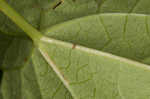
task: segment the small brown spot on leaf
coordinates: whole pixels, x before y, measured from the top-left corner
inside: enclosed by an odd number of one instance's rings
[[[72,49],[75,49],[76,48],[76,44],[73,44]]]
[[[27,62],[27,58],[26,59],[25,57],[24,62]]]

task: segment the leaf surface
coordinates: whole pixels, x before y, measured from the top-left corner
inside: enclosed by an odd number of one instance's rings
[[[35,51],[36,55],[34,58],[35,61],[40,58],[42,59],[37,61],[39,61],[39,63],[32,63],[35,62],[31,60],[24,65],[23,68],[19,69],[15,70],[17,69],[12,70],[4,71],[2,82],[2,92],[4,99],[72,99],[72,97],[68,91],[64,86],[63,84],[54,72],[49,66],[46,62],[42,57],[39,52]],[[42,66],[43,68],[40,67]],[[41,79],[36,79],[39,78]]]
[[[149,1],[145,0],[143,2],[132,0],[131,3],[127,4],[128,0],[126,1],[114,0],[116,1],[109,0],[98,3],[101,5],[97,5],[95,1],[88,1],[84,6],[85,1],[78,1],[74,3],[71,1],[65,1],[63,4],[53,11],[47,6],[49,4],[45,1],[41,1],[44,2],[40,5],[45,10],[39,22],[39,8],[37,6],[34,8],[38,10],[33,10],[33,12],[37,12],[38,14],[30,15],[32,12],[32,10],[30,14],[25,16],[31,16],[28,20],[35,27],[39,29],[45,29],[47,36],[76,44],[82,45],[86,47],[105,51],[113,54],[131,59],[138,61],[142,61],[149,56],[149,47],[146,46],[149,45],[149,37],[147,36],[149,23],[143,23],[145,22],[149,22],[145,16],[138,15],[134,16],[129,16],[129,19],[132,20],[130,25],[128,22],[128,17],[122,16],[116,17],[119,15],[115,16],[107,15],[104,17],[102,17],[100,22],[98,17],[93,17],[94,19],[87,17],[80,20],[74,20],[65,24],[64,23],[52,29],[47,29],[48,27],[62,22],[76,18],[101,12],[129,12],[149,14],[149,10],[146,9]],[[43,88],[41,92],[42,96],[49,99],[51,96],[57,99],[60,99],[62,92],[63,92],[67,92],[64,98],[68,97],[72,99],[62,84],[62,91],[61,90],[60,86],[56,85],[57,86],[49,86],[52,88],[60,88],[60,92],[58,91],[59,94],[56,94],[56,97],[53,96],[53,92],[57,92],[56,90],[50,93],[50,95],[46,93],[46,89],[45,85],[50,85],[49,83],[43,84],[42,82],[47,78],[43,76],[37,76],[37,80],[39,85],[39,88]],[[97,92],[95,88],[91,87],[87,88],[87,93],[83,94],[79,87],[75,88],[71,84],[71,88],[69,85],[69,89],[75,98],[84,99],[94,99],[94,97],[98,99],[99,96],[95,95]],[[115,82],[117,74],[113,74],[114,79],[106,81],[102,82],[101,81],[102,85],[106,83],[106,87],[110,82],[110,88],[102,93],[101,97],[108,99],[112,96],[116,99],[124,96],[116,91],[114,93],[112,90],[116,89],[116,84],[113,85],[111,82]],[[57,57],[61,54],[56,55],[52,50],[48,51],[44,49],[45,52],[54,53],[55,58],[51,59],[54,61],[55,59],[56,63],[62,62],[56,66],[63,65],[63,66],[68,62],[67,69],[70,63],[67,61],[68,57],[72,56],[71,52],[68,53],[65,49],[71,49],[71,47],[64,47],[58,44],[58,47],[61,51],[58,50],[58,54],[66,51],[65,55],[67,56],[63,57]],[[141,91],[137,92],[139,96],[132,98],[134,95],[129,96],[129,94],[126,90],[125,87],[121,87],[121,90],[125,91],[125,97],[125,98],[129,99],[141,99],[139,97],[142,92]],[[39,60],[43,60],[39,57],[34,63],[35,66],[39,66],[38,65]],[[38,17],[35,23],[29,20],[35,18],[34,15]],[[138,30],[138,35],[134,38],[130,38],[130,32],[132,36],[136,34]],[[80,65],[80,61],[74,60],[77,66]],[[149,91],[144,91],[144,95],[142,98],[150,94],[146,93]],[[36,75],[38,75],[40,69],[35,69]],[[106,76],[103,77],[107,79],[110,75],[106,73]],[[86,74],[90,71],[85,70],[82,72]],[[133,27],[133,31],[127,28],[131,26]],[[93,94],[90,93],[89,89],[92,89]],[[112,23],[117,21],[117,26]],[[53,73],[57,79],[56,82],[60,82],[59,81],[54,73]],[[89,77],[92,76],[93,74],[88,73]],[[98,93],[102,91],[102,89],[98,89]],[[113,92],[109,96],[107,96],[109,92]],[[135,27],[141,24],[138,29]],[[26,3],[22,3],[21,8]],[[116,70],[116,72],[120,72],[122,70]],[[126,35],[122,36],[124,31]],[[141,43],[141,45],[136,45],[137,43]],[[37,53],[32,56],[38,56]],[[140,7],[144,5],[144,9]],[[87,23],[91,23],[88,27]],[[77,53],[83,52],[79,50]],[[51,89],[47,89],[48,93]],[[129,32],[129,34],[126,34],[126,31]],[[78,58],[81,55],[77,54]],[[15,85],[10,85],[10,88]],[[87,8],[92,8],[88,10],[87,12]],[[136,21],[134,25],[131,24]],[[49,57],[54,56],[50,54]],[[95,66],[98,67],[97,62]],[[125,65],[128,69],[129,63],[127,66]],[[41,68],[42,71],[42,66],[37,67]],[[75,74],[73,72],[70,76]],[[119,63],[113,62],[118,65]],[[49,20],[51,19],[57,19],[55,20]],[[104,20],[110,20],[110,22]],[[75,29],[69,27],[75,27]],[[21,33],[20,29],[18,33]],[[97,35],[93,35],[94,32]],[[100,56],[97,56],[99,60]],[[43,68],[49,67],[43,66]],[[60,69],[64,69],[61,66]],[[141,70],[140,73],[144,73]],[[49,73],[45,75],[51,75]],[[9,74],[10,77],[13,74]],[[142,79],[146,80],[146,77]],[[84,79],[85,81],[90,79]],[[54,82],[51,84],[55,84],[55,80]],[[28,84],[24,85],[28,87]],[[12,99],[9,96],[8,99]],[[101,26],[102,30],[99,29]],[[107,67],[106,70],[104,69],[107,73]],[[47,76],[52,78],[49,79],[53,78],[51,76]],[[18,9],[20,7],[15,7]],[[95,28],[90,28],[94,26]],[[121,30],[116,30],[119,28]],[[53,47],[57,45],[54,44]],[[49,47],[45,49],[50,49]],[[82,64],[86,66],[87,64]],[[13,75],[18,75],[17,73]],[[99,77],[99,76],[95,78],[97,79]],[[140,79],[138,82],[142,81]],[[122,86],[127,86],[126,84]],[[136,85],[133,89],[137,87]],[[14,99],[16,97],[14,94]],[[19,97],[24,97],[20,95]],[[144,41],[141,40],[144,38]],[[39,90],[34,91],[38,92]],[[78,8],[84,9],[82,10]],[[139,50],[135,49],[139,48]],[[85,53],[88,55],[87,53],[83,51]],[[33,57],[33,61],[35,60]],[[79,69],[79,73],[81,72]],[[35,75],[34,73],[31,75]],[[8,92],[10,91],[6,91],[6,93]],[[77,93],[81,91],[81,93]],[[60,59],[65,58],[62,60]],[[137,75],[133,76],[136,77]],[[129,88],[130,86],[126,87]],[[29,10],[26,11],[29,12]],[[66,61],[63,60],[66,59]],[[112,59],[109,60],[112,61]],[[37,98],[40,99],[40,97]],[[52,13],[54,14],[49,14]],[[91,67],[91,66],[86,67]],[[99,75],[102,73],[98,74]],[[125,74],[120,74],[123,75]],[[130,90],[133,91],[135,90]],[[31,94],[27,95],[28,96]]]
[[[110,54],[96,50],[91,49],[76,45],[75,48],[73,44],[67,43],[63,43],[65,42],[55,40],[45,37],[41,38],[41,44],[39,44],[39,50],[46,60],[56,73],[63,82],[64,84],[72,94],[75,99],[97,99],[101,98],[106,99],[140,99],[149,98],[149,86],[150,86],[148,78],[150,74],[149,67],[150,66],[133,61]],[[142,32],[138,31],[137,33],[137,23],[143,22],[144,16],[147,20],[147,25],[149,25],[149,17],[142,15],[133,15],[123,14],[117,15],[105,14],[103,15],[97,15],[79,19],[79,21],[72,22],[66,25],[70,26],[70,25],[74,27],[75,24],[77,28],[78,22],[83,23],[85,22],[86,24],[94,21],[95,19],[103,17],[107,19],[103,21],[103,22],[107,23],[107,21],[116,25],[116,29],[121,29],[120,26],[119,18],[124,18],[128,15],[129,22],[135,21],[133,25],[127,24],[125,29],[130,35],[134,35],[134,37],[132,36],[128,37],[127,41],[125,40],[114,43],[117,44],[112,46],[115,47],[117,46],[122,47],[119,54],[125,53],[123,50],[127,53],[127,49],[125,49],[128,44],[128,42],[126,46],[121,42],[133,41],[136,43],[140,40],[142,46],[150,44],[149,38],[142,45],[142,40],[146,40],[146,36],[145,39],[140,39],[138,35],[139,35],[143,38],[145,31],[147,37],[147,29],[145,24],[140,26],[145,26],[145,30],[143,27],[139,29],[143,29]],[[95,35],[99,33],[101,34],[103,33],[102,28],[103,25],[99,26],[102,21],[97,21],[97,19],[94,23],[100,27],[101,31],[95,32],[94,31]],[[138,44],[133,44],[135,45],[132,50],[138,55]],[[119,23],[111,22],[109,19],[114,17],[118,20],[114,20]],[[99,39],[99,43],[98,41],[97,44],[105,46],[105,44],[100,43],[104,40]],[[115,32],[117,35],[117,31],[111,33],[113,37],[119,36],[114,34]],[[114,53],[112,47],[105,47]],[[111,40],[124,39],[120,35],[118,38]],[[132,57],[132,54],[126,54],[127,58]],[[121,35],[125,34],[119,31],[118,33]],[[132,26],[132,30],[127,28],[129,25],[130,29]],[[148,47],[145,47],[143,50],[145,51]],[[86,36],[91,33],[87,32]],[[143,52],[141,48],[139,48],[140,51]],[[90,18],[92,18],[93,21],[90,21]],[[87,41],[86,39],[82,41]],[[85,28],[90,30],[87,27]],[[134,38],[136,38],[136,42]],[[128,31],[131,30],[132,32]],[[82,32],[78,33],[81,34]],[[133,34],[136,33],[137,35]],[[139,53],[140,58],[141,57]],[[124,22],[123,25],[124,27]],[[94,36],[97,37],[99,36]],[[134,49],[135,46],[135,50]]]
[[[132,8],[134,8],[133,13],[140,13],[149,14],[148,5],[147,5],[149,1],[145,0],[143,2],[136,0],[134,0],[130,1],[132,3],[128,3],[129,1],[125,1],[115,0],[112,4],[112,0],[96,1],[87,0],[85,1],[78,1],[78,0],[75,2],[66,0],[59,6],[54,11],[52,8],[56,3],[57,5],[58,0],[54,2],[55,1],[47,1],[49,0],[39,1],[30,0],[26,1],[26,0],[21,2],[18,0],[13,1],[9,0],[8,3],[12,6],[31,24],[35,27],[35,28],[44,30],[50,26],[69,20],[85,16],[90,15],[101,12],[106,12],[104,13],[113,12],[123,12],[121,13],[128,12]],[[0,21],[1,22],[1,26],[0,26],[3,33],[9,33],[14,34],[19,33],[19,35],[23,33],[24,32],[13,23],[5,16],[1,13],[1,19],[3,19],[3,21]],[[29,44],[25,44],[21,41],[18,42],[22,43],[21,45],[26,45],[24,46],[28,48],[32,46]],[[18,51],[22,52],[18,46]],[[97,9],[100,9],[100,11],[98,12],[97,11]],[[8,48],[11,50],[16,50],[14,49]],[[28,51],[28,49],[24,49],[26,50],[27,53]],[[144,6],[144,8],[141,8],[141,6]],[[112,11],[110,10],[111,8],[112,10]],[[15,41],[14,41],[12,42],[17,42]],[[30,50],[29,53],[31,52]],[[88,8],[88,12],[87,10]],[[69,12],[69,16],[68,14]]]
[[[25,37],[13,37],[3,34],[5,33],[0,33],[0,47],[1,45],[0,50],[0,68],[3,69],[10,69],[21,68],[26,62],[31,54],[32,48],[33,45],[31,40],[29,38]]]
[[[42,99],[39,87],[37,82],[36,77],[34,74],[34,70],[31,60],[27,63],[25,64],[27,65],[23,67],[25,68],[20,69],[4,71],[2,82],[2,90],[3,98],[6,99]]]
[[[39,50],[49,65],[55,72],[69,91],[70,91],[74,99],[97,99],[101,98],[106,99],[142,99],[149,98],[149,85],[150,87],[149,80],[150,71],[149,65],[142,64],[140,63],[144,58],[149,57],[149,50],[148,46],[150,42],[149,37],[149,28],[147,28],[147,24],[149,26],[149,17],[145,15],[133,14],[118,14],[120,15],[112,14],[103,14],[99,15],[91,16],[79,19],[75,21],[71,21],[68,23],[61,25],[56,29],[59,34],[61,30],[62,35],[58,34],[52,31],[46,35],[53,33],[57,35],[56,39],[57,38],[62,37],[62,38],[69,37],[71,40],[67,42],[73,42],[73,44],[67,43],[60,41],[51,39],[47,37],[41,38],[41,44],[39,44]],[[88,26],[90,27],[94,26],[91,22],[96,23],[94,24],[100,28],[93,28],[95,29],[101,29],[97,32],[95,32],[94,37],[98,37],[99,41],[94,38],[90,41],[89,45],[84,45],[84,41],[89,41],[84,39],[85,35],[88,36],[88,39],[92,38],[91,34],[89,30],[92,28],[81,28],[80,31],[74,41],[70,41],[73,39],[72,32],[65,32],[64,35],[62,29],[64,25],[66,30],[68,29],[73,30],[69,26],[76,27],[80,27],[79,23],[84,25],[90,22],[92,26]],[[99,37],[104,37],[108,38],[108,34],[104,29],[111,30],[111,34],[110,37],[114,37],[111,42],[115,42],[107,46],[102,42],[105,41]],[[91,45],[98,45],[102,46],[104,52],[100,51],[98,47],[92,49],[88,48]],[[36,63],[39,64],[42,59],[39,57],[38,61],[32,60]],[[38,67],[40,70],[47,67]],[[94,44],[92,44],[94,40],[98,41]],[[79,44],[85,46],[85,47],[80,46],[75,44]],[[83,36],[80,35],[84,35],[79,41],[78,37],[82,37]],[[124,33],[124,29],[129,32]],[[138,44],[138,42],[140,42],[141,49]],[[128,15],[128,20],[124,21],[127,17]],[[130,48],[129,44],[133,45]],[[37,79],[40,79],[39,76],[37,76]],[[148,53],[144,55],[143,52]],[[127,57],[123,58],[117,56]],[[103,19],[103,21],[97,19]],[[103,22],[105,23],[105,29]],[[104,36],[98,36],[101,34]],[[83,33],[88,33],[86,34],[81,34]],[[143,39],[145,41],[142,43]],[[112,19],[115,18],[116,20]],[[84,31],[88,30],[87,32]],[[114,48],[113,50],[112,45]],[[113,22],[116,21],[116,23]]]
[[[73,0],[65,0],[55,9],[52,8],[61,0],[50,0],[52,1],[46,0],[24,0],[21,2],[18,0],[12,1],[14,0],[7,0],[8,3],[18,12],[31,24],[36,28],[38,29],[42,29],[42,30],[54,25],[57,24],[70,20],[81,17],[91,15],[98,13],[134,13],[149,14],[150,12],[149,4],[150,2],[149,0],[124,0],[126,1],[118,0]],[[16,34],[18,35],[22,34],[23,31],[14,24],[9,18],[5,16],[1,13],[0,15],[1,19],[3,19],[0,23],[1,31],[5,33],[13,35]]]
[[[82,18],[60,24],[48,29],[44,31],[47,36],[50,37],[61,40],[65,41],[70,42],[76,45],[77,44],[85,46],[89,48],[91,48],[111,53],[120,56],[124,57],[138,61],[141,61],[146,58],[150,56],[149,52],[150,48],[148,45],[150,44],[150,37],[149,28],[150,22],[149,24],[150,17],[146,15],[138,14],[121,14],[117,13],[119,14],[109,14],[95,15]]]

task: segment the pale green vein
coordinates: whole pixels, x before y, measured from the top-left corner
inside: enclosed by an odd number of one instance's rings
[[[126,41],[126,32],[128,21],[128,17],[130,14],[128,16],[128,13],[125,17],[125,21],[123,31],[123,40],[127,43],[129,48],[132,49],[132,47],[130,43],[129,43],[127,39]]]
[[[104,52],[96,50],[96,49],[87,48],[79,45],[77,45],[76,48],[76,50],[84,51],[85,52],[92,53],[92,54],[97,56],[98,55],[114,59],[115,60],[116,60],[127,63],[131,64],[135,64],[133,65],[136,66],[140,68],[142,68],[146,70],[150,70],[150,69],[149,65],[144,64],[137,61],[132,60],[118,56],[113,55],[109,53]],[[58,44],[63,46],[72,48],[73,44],[66,42],[58,40],[51,39],[43,37],[45,39],[41,39],[41,41],[54,44]]]
[[[40,52],[47,62],[52,68],[60,79],[64,84],[69,91],[72,92],[69,87],[69,83],[64,77],[61,72],[57,67],[56,65],[51,59],[48,55],[48,54],[42,51],[43,50],[39,48],[39,50]],[[45,38],[41,38],[41,40],[45,40],[44,41],[49,43],[54,42],[52,40],[44,37]],[[72,94],[73,98],[74,97],[76,96]]]
[[[87,67],[89,65],[87,64],[84,65],[77,69],[76,74],[76,79],[78,82],[79,78],[79,73],[82,69]]]
[[[53,97],[55,97],[57,93],[60,89],[62,85],[62,83],[60,83],[58,87],[57,87],[55,92],[53,93],[52,98],[53,99],[55,98]]]
[[[121,65],[119,68],[117,80],[117,89],[119,94],[121,98],[121,99],[125,99],[123,95],[122,94],[121,90],[120,89],[119,80],[121,69]]]
[[[106,26],[105,25],[103,20],[101,16],[99,16],[100,23],[101,23],[104,28],[105,32],[106,33],[109,40],[107,41],[103,47],[103,48],[100,49],[102,50],[106,48],[104,47],[107,47],[112,41],[112,39],[108,31]]]
[[[97,4],[98,8],[96,12],[99,13],[101,10],[102,5],[108,0],[100,0],[100,3],[98,3],[98,0],[95,0],[95,1]]]
[[[70,85],[78,85],[82,84],[87,83],[87,82],[92,80],[92,78],[90,78],[82,81],[74,82],[70,82]]]
[[[70,50],[69,53],[69,58],[67,66],[61,69],[66,69],[64,70],[68,71],[71,65],[71,60],[72,54],[72,50]]]
[[[148,22],[148,16],[145,16],[145,20],[146,30],[147,35],[149,38],[150,40],[150,34]]]
[[[92,95],[93,99],[96,99],[96,90],[98,89],[94,88],[93,91],[93,97]]]
[[[138,2],[139,4],[141,0],[136,0],[135,4],[134,5],[129,11],[129,13],[132,13],[138,4]]]
[[[105,33],[106,33],[108,38],[110,39],[108,40],[112,40],[112,39],[109,32],[108,31],[106,26],[105,25],[103,20],[101,16],[99,16],[100,21],[103,27],[104,27]]]
[[[79,36],[79,34],[82,28],[81,29],[81,24],[79,22],[78,27],[79,25],[79,29],[76,33],[75,38],[78,38]]]

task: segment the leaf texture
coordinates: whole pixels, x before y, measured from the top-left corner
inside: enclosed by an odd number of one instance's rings
[[[72,45],[58,41],[50,43],[46,41],[40,45],[40,50],[44,56],[44,58],[41,56],[37,49],[35,49],[29,63],[24,62],[18,65],[20,66],[25,66],[21,69],[5,71],[2,83],[2,91],[4,99],[75,99],[142,99],[149,98],[149,83],[148,77],[149,73],[149,69],[147,65],[134,62],[114,56],[115,55],[123,57],[140,62],[146,63],[148,64],[147,60],[149,56],[149,42],[150,44],[149,35],[149,4],[150,0],[125,0],[127,1],[119,0],[78,0],[74,1],[66,0],[59,6],[55,9],[52,9],[58,1],[38,0],[39,1],[29,0],[25,0],[21,2],[18,0],[13,1],[9,0],[9,4],[13,6],[28,22],[47,36],[63,41],[72,43]],[[0,21],[0,30],[5,33],[11,35],[22,35],[23,31],[13,23],[5,16],[1,14],[1,18],[5,21]],[[26,48],[32,49],[32,45],[30,40],[22,37],[26,39],[13,40],[15,45],[11,44],[12,48],[8,49],[8,54],[9,56],[13,49],[17,52],[32,52]],[[61,78],[55,70],[53,71],[50,65],[55,65],[59,70],[61,74]],[[24,47],[17,48],[13,47],[19,43]],[[0,40],[5,41],[4,45],[7,49],[8,41],[0,39]],[[118,14],[121,13],[141,13],[132,15],[128,14]],[[111,14],[96,15],[92,15],[99,13],[109,13]],[[100,51],[103,51],[112,54],[107,54]],[[7,66],[10,67],[10,64],[7,64],[3,67]],[[75,45],[81,45],[85,47],[76,46]],[[70,82],[66,85],[64,82]],[[21,61],[26,60],[24,57]],[[61,79],[61,80],[56,76],[58,75]],[[6,63],[9,63],[6,58]],[[4,53],[5,57],[8,55]],[[29,41],[29,44],[25,43]],[[17,61],[17,58],[13,59]],[[17,64],[13,63],[11,64],[15,65]],[[14,93],[10,92],[13,90]],[[90,17],[83,17],[88,16]]]
[[[107,46],[105,51],[111,53],[112,51],[113,55],[105,53],[97,50],[94,50],[80,46],[76,45],[76,47],[72,44],[64,43],[61,41],[53,40],[46,37],[42,37],[41,42],[42,42],[39,46],[39,50],[49,64],[57,74],[64,84],[69,90],[72,94],[75,99],[97,99],[101,98],[106,99],[140,99],[149,98],[149,78],[148,80],[149,74],[149,66],[123,58],[117,56],[113,53],[113,49],[111,46]],[[132,57],[132,53],[128,54],[127,51],[128,47],[123,42],[132,41],[137,43],[140,39],[140,46],[146,46],[149,45],[149,36],[147,34],[147,30],[146,26],[149,25],[149,17],[145,16],[146,15],[124,14],[117,15],[111,14],[98,15],[87,17],[85,17],[75,21],[71,21],[70,24],[65,25],[71,26],[75,27],[80,21],[81,24],[94,22],[98,26],[101,22],[94,19],[101,18],[106,18],[105,23],[111,23],[115,24],[116,28],[122,30],[120,22],[120,19],[128,17],[129,22],[134,21],[133,27],[130,23],[125,26],[133,29],[124,28],[129,34],[135,36],[129,36],[127,41],[125,40],[123,36],[119,36],[118,39],[123,39],[123,41],[119,41],[115,42],[116,45],[109,44],[114,47],[114,51],[118,50],[115,47],[119,46],[120,51],[117,51],[120,55],[126,52],[127,58]],[[147,50],[149,51],[148,47],[144,47],[144,51],[138,47],[138,44],[133,44],[133,49],[128,48],[137,54],[141,59],[132,58],[137,61],[145,58],[143,52]],[[116,39],[112,39],[112,41],[117,39],[118,34],[122,35],[125,33],[117,32],[116,31],[111,33]],[[105,37],[103,36],[96,36],[96,34],[100,34],[105,33],[102,29],[103,25],[100,26],[101,31],[95,32],[95,37]],[[117,19],[115,23],[107,20],[114,17]],[[101,38],[99,38],[99,43],[97,39],[97,44],[105,46],[105,44],[101,44]],[[142,26],[141,22],[146,18],[146,24]],[[142,28],[137,28],[137,23],[141,24]],[[142,40],[146,40],[147,37],[141,37],[145,35],[148,37],[146,41],[142,44]],[[142,52],[141,56],[135,51],[140,51]],[[81,29],[79,34],[83,35],[82,34],[82,29]],[[62,35],[58,35],[62,38],[63,33],[61,29]],[[86,36],[90,34],[89,32],[86,32]],[[69,37],[71,32],[66,36]],[[142,30],[137,32],[137,29]],[[56,35],[57,33],[52,32]],[[141,40],[140,38],[145,38]],[[148,55],[149,52],[145,54]],[[122,26],[124,26],[123,22]],[[70,28],[69,26],[70,30],[73,30]],[[116,37],[114,33],[116,33]],[[79,41],[78,39],[75,41]],[[85,29],[89,30],[88,28]],[[132,32],[128,31],[131,30]],[[136,33],[137,35],[133,34]],[[86,40],[80,39],[86,41]],[[81,37],[83,36],[78,36]]]

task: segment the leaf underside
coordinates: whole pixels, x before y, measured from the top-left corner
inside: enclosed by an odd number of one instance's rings
[[[66,0],[54,10],[53,8],[59,0],[54,1],[44,0],[12,0],[6,1],[13,7],[35,28],[42,32],[47,38],[43,37],[38,47],[33,46],[32,41],[24,35],[24,32],[11,21],[11,20],[1,13],[0,16],[1,20],[0,21],[0,46],[2,46],[0,49],[0,66],[4,71],[1,88],[3,99],[146,99],[150,98],[149,90],[150,82],[149,78],[150,73],[148,65],[144,64],[150,64],[149,60],[150,54],[149,50],[150,38],[149,30],[150,20],[149,14],[150,10],[149,6],[150,2],[149,0],[74,0]],[[136,13],[134,14],[120,14],[122,13]],[[51,41],[49,37],[56,39]],[[98,14],[100,13],[108,13],[106,14]]]

